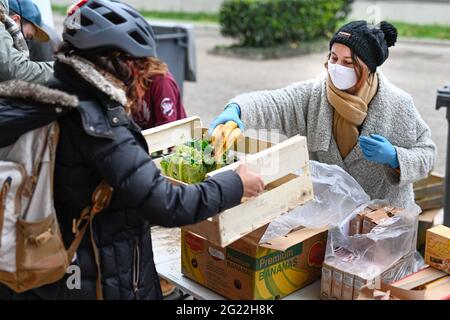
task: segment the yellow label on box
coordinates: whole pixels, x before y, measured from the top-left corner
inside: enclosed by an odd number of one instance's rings
[[[182,230],[182,273],[188,277],[230,299],[249,299],[264,300],[281,298],[318,279],[321,273],[321,265],[323,261],[326,242],[326,232],[322,233],[289,248],[285,251],[278,251],[261,247],[255,245],[253,253],[248,252],[244,253],[238,250],[242,246],[238,244],[222,248],[213,245],[206,240],[196,236],[189,232]]]

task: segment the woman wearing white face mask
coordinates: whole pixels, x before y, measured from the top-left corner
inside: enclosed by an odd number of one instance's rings
[[[414,200],[412,183],[427,176],[434,164],[436,147],[431,138],[430,130],[417,111],[410,95],[395,86],[377,69],[389,56],[388,48],[395,44],[397,37],[397,31],[394,26],[384,21],[378,26],[369,25],[366,21],[353,21],[341,27],[331,39],[328,60],[325,64],[327,71],[312,80],[296,83],[278,90],[253,92],[240,95],[231,100],[221,115],[212,122],[210,132],[218,125],[231,120],[236,122],[241,128],[268,129],[278,129],[283,134],[289,137],[298,134],[306,136],[311,159],[325,163],[339,165],[355,178],[373,199],[387,199],[392,205],[403,207],[410,205]]]

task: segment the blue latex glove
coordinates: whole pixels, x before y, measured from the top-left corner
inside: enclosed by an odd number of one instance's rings
[[[388,140],[382,136],[375,134],[371,134],[370,137],[362,136],[359,139],[360,146],[364,155],[367,160],[379,163],[388,165],[394,169],[399,168],[399,164],[396,150],[392,144]]]
[[[242,122],[240,118],[240,114],[241,114],[239,105],[235,103],[232,103],[228,105],[225,109],[211,124],[208,131],[208,134],[211,135],[214,130],[218,125],[223,124],[224,124],[229,121],[233,121],[238,125],[242,132],[243,131],[245,130],[245,126],[243,122]]]

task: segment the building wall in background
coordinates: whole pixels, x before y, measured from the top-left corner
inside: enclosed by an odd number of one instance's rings
[[[221,4],[224,0],[124,0],[124,2],[141,9],[159,11],[189,12],[202,12],[213,13],[218,12]],[[70,4],[76,2],[77,0],[72,1],[70,0],[52,0],[52,3],[57,4]]]
[[[407,22],[421,24],[441,24],[450,25],[450,0],[380,0],[376,1],[356,0],[353,5],[353,11],[350,17],[352,19],[367,19],[378,13],[381,19]],[[223,0],[126,0],[124,1],[140,9],[160,11],[189,12],[200,12],[213,13],[218,12],[221,4]],[[62,4],[67,5],[75,2],[78,0],[52,0],[52,4]]]
[[[54,24],[51,6],[51,1],[49,0],[32,0],[38,7],[41,13],[43,22],[48,26],[52,28],[54,28]]]
[[[369,19],[377,15],[382,20],[389,20],[420,24],[431,24],[450,25],[450,0],[419,1],[417,0],[372,1],[358,0],[354,2],[350,19]]]

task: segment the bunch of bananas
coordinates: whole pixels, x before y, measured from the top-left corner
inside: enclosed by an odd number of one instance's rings
[[[242,135],[242,131],[239,129],[237,124],[233,121],[229,121],[225,124],[221,124],[216,127],[211,136],[211,143],[214,149],[214,156],[216,160],[221,159],[222,155],[228,151],[232,147],[236,140],[238,140]]]

